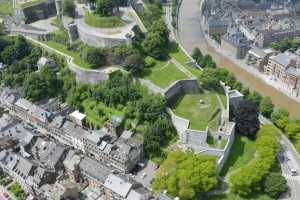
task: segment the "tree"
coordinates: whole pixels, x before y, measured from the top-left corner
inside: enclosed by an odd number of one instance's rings
[[[202,59],[203,55],[200,49],[197,47],[198,48],[194,48],[192,54],[192,58],[198,62],[198,60]]]
[[[64,0],[63,3],[63,14],[69,16],[67,17],[71,17],[74,18],[76,13],[75,9],[76,7],[73,0]]]
[[[260,110],[263,116],[268,117],[266,118],[270,118],[274,108],[274,106],[272,102],[272,99],[269,97],[264,97],[260,103]]]
[[[259,106],[261,101],[262,101],[263,97],[257,92],[255,91],[251,93],[250,92],[250,96],[249,94],[247,99],[258,106]]]
[[[119,6],[117,5],[115,0],[97,0],[96,12],[101,16],[106,17],[111,16],[113,15],[113,11],[114,7]]]
[[[167,46],[169,43],[169,34],[170,32],[164,20],[164,19],[161,18],[161,19],[154,21],[152,25],[151,26],[149,31],[153,33],[158,33],[161,37],[163,41],[162,41],[164,46],[165,45]]]
[[[164,58],[166,55],[167,54],[166,47],[164,44],[164,40],[160,35],[159,33],[155,33],[151,32],[149,33],[148,33],[145,39],[142,44],[144,51],[149,55],[155,58],[160,59]]]
[[[236,128],[239,133],[247,136],[251,138],[255,138],[256,133],[259,129],[260,125],[259,116],[259,110],[257,105],[253,103],[248,100],[243,100],[239,102],[237,106],[234,110],[234,115],[236,123]]]
[[[271,114],[271,118],[274,123],[276,124],[276,122],[284,117],[289,117],[289,112],[284,108],[280,108],[278,109],[277,109]]]
[[[284,126],[285,133],[287,134],[290,139],[295,139],[298,134],[300,134],[300,125],[297,123],[293,121],[289,122],[289,121],[285,124],[287,125],[281,125]],[[279,123],[280,125],[280,122],[276,122]]]
[[[145,61],[143,57],[139,54],[133,54],[129,56],[128,56],[125,61],[124,68],[131,73],[136,76],[137,75],[142,74],[140,73],[144,71],[143,70],[145,65]]]
[[[225,84],[231,87],[232,89],[233,87],[237,80],[236,80],[235,76],[231,73],[229,73],[225,80]]]
[[[288,188],[286,179],[283,177],[281,173],[271,173],[267,175],[263,182],[263,189],[266,194],[273,198],[278,199],[282,193],[286,192]]]
[[[45,98],[47,95],[47,84],[43,79],[38,73],[31,73],[25,80],[24,85],[25,97],[31,101],[38,101]]]
[[[218,88],[220,86],[218,77],[216,73],[216,70],[211,68],[204,68],[203,73],[202,72],[199,78],[199,80],[203,86],[203,87],[208,88]]]
[[[174,151],[169,153],[167,158],[161,166],[159,172],[157,173],[152,185],[154,190],[157,191],[167,190],[169,195],[174,196],[178,196],[182,199],[187,200],[195,199],[198,193],[207,192],[216,186],[218,181],[216,175],[216,166],[215,159],[212,157],[204,155],[196,154],[189,152]]]
[[[83,50],[83,54],[82,56],[85,61],[86,62],[90,64],[95,68],[103,66],[105,63],[105,56],[103,50],[100,48],[91,47],[87,47]]]
[[[255,158],[251,160],[248,164],[240,168],[237,172],[233,173],[230,177],[230,181],[232,188],[232,190],[240,195],[245,196],[252,194],[256,192],[261,192],[261,187],[265,177],[269,174],[277,160],[277,155],[280,149],[280,132],[276,128],[271,125],[263,125],[257,134],[257,138],[255,142],[256,148],[256,153]]]
[[[249,97],[248,96],[250,93],[250,91],[248,87],[242,87],[241,92],[245,97]]]

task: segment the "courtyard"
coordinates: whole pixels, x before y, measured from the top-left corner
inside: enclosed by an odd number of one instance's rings
[[[216,94],[212,92],[206,90],[198,94],[188,94],[179,99],[175,105],[173,106],[173,110],[176,115],[187,119],[190,121],[189,128],[196,130],[204,130],[208,127],[215,131],[218,129],[220,119],[222,110],[218,100]]]

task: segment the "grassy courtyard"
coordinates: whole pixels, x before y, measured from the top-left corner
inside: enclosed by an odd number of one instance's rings
[[[85,17],[85,21],[88,25],[99,28],[109,28],[120,27],[125,25],[125,23],[120,17],[116,16],[106,17],[102,17],[96,14],[86,13]]]
[[[236,137],[230,152],[230,155],[222,170],[220,174],[222,176],[226,176],[226,174],[230,173],[236,170],[249,163],[254,157],[256,149],[255,145],[255,141],[253,141],[244,136],[239,135],[241,134],[236,134]]]
[[[13,11],[12,0],[0,0],[0,15],[8,15],[13,13]]]
[[[157,61],[156,59],[156,62],[154,66],[150,68],[145,70],[142,76],[144,79],[148,79],[152,81],[152,82],[160,87],[165,88],[166,88],[173,82],[177,80],[186,79],[188,78],[185,74],[178,69],[173,63],[166,61]]]
[[[208,125],[213,131],[216,131],[218,127],[221,115],[221,111],[219,103],[217,98],[215,94],[206,90],[205,92],[197,94],[190,94],[186,95],[181,99],[177,103],[173,108],[174,113],[179,116],[190,120],[190,124],[189,128],[197,130],[205,130]]]

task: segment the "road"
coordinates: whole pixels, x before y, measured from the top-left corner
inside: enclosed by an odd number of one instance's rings
[[[281,167],[283,176],[286,178],[288,186],[289,186],[290,190],[288,194],[280,199],[285,200],[299,200],[300,198],[300,157],[297,151],[293,145],[285,135],[281,132],[281,140],[280,142],[282,147],[282,151],[279,156],[279,160]],[[272,124],[272,122],[262,116],[260,116],[260,120],[262,124]],[[296,169],[296,170],[299,174],[296,176],[292,176],[291,173],[291,169]]]
[[[177,34],[179,42],[188,52],[192,52],[194,47],[198,47],[205,53],[211,54],[216,61],[218,65],[230,65],[234,65],[226,59],[219,55],[213,50],[209,47],[201,29],[200,22],[200,4],[199,0],[183,0],[182,3],[179,14],[178,25],[178,30]],[[278,106],[289,106],[289,111],[298,110],[294,115],[298,115],[299,108],[299,104],[296,103],[283,94],[275,90],[274,88],[266,86],[266,84],[252,75],[244,71],[237,66],[227,68],[233,72],[234,72],[241,82],[255,90],[260,92],[265,95],[271,96],[274,103]],[[281,138],[281,142],[283,150],[283,154],[290,159],[288,162],[281,162],[281,164],[284,176],[286,177],[291,190],[291,195],[281,199],[292,200],[300,200],[300,176],[291,176],[290,168],[295,168],[300,174],[300,158],[298,153],[286,136],[282,134]],[[267,124],[272,123],[266,119],[261,116],[260,118],[261,122]]]

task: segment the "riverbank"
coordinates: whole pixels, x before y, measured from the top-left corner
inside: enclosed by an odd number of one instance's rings
[[[227,69],[234,74],[238,80],[246,86],[253,90],[257,91],[266,96],[270,96],[273,102],[276,107],[285,107],[290,113],[292,117],[300,117],[300,103],[283,93],[252,73],[243,68],[239,66],[234,62],[226,55],[220,53],[206,41],[206,39],[201,28],[200,21],[201,18],[200,13],[200,4],[199,0],[191,0],[187,1],[183,1],[179,14],[178,31],[178,37],[179,41],[184,48],[190,53],[191,53],[194,47],[199,47],[203,53],[206,53],[211,55],[218,66],[221,66]]]

